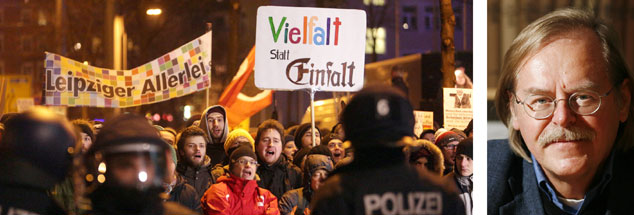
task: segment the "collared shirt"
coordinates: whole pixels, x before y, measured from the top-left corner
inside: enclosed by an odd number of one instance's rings
[[[552,184],[548,181],[542,169],[540,164],[538,163],[533,155],[531,155],[533,166],[539,189],[546,194],[547,198],[556,206],[563,211],[569,214],[576,214],[587,205],[602,192],[609,182],[612,177],[612,171],[614,156],[614,149],[610,154],[604,167],[604,171],[600,180],[599,184],[594,186],[590,187],[586,193],[578,210],[574,208],[566,205],[561,202],[558,198],[557,194],[554,189]]]

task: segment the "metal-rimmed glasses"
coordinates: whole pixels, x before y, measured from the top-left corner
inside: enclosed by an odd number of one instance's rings
[[[244,159],[237,159],[239,160],[235,160],[235,162],[240,164],[241,165],[246,165],[248,163],[254,166],[258,166],[258,162],[255,160],[249,160],[251,161]]]
[[[549,96],[545,95],[533,94],[529,95],[522,101],[519,100],[516,94],[512,92],[515,98],[515,102],[522,105],[525,112],[534,119],[544,119],[549,117],[553,114],[558,102],[565,99],[555,99]],[[579,115],[592,115],[598,111],[602,102],[602,98],[609,95],[614,88],[614,86],[603,95],[591,90],[584,90],[573,93],[568,98],[568,107],[574,112]]]

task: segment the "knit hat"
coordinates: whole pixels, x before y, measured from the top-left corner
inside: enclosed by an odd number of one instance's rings
[[[246,146],[240,146],[234,150],[233,151],[230,156],[230,160],[231,160],[230,164],[233,164],[235,160],[239,159],[240,157],[247,156],[257,160],[257,158],[255,152],[250,148]]]
[[[304,123],[298,127],[295,133],[295,142],[296,146],[300,151],[303,147],[302,138],[307,131],[311,129],[311,123]],[[321,132],[319,129],[315,129],[318,131],[321,137]]]
[[[240,128],[237,128],[232,131],[229,134],[224,144],[224,149],[226,154],[229,155],[229,151],[230,147],[234,145],[235,141],[237,141],[238,137],[246,137],[251,145],[252,149],[255,149],[254,142],[254,140],[250,134],[245,130]]]
[[[176,166],[178,162],[177,154],[175,148],[171,146],[169,146],[169,149],[171,153],[172,161],[173,161]]]
[[[435,145],[439,147],[440,148],[451,142],[455,141],[459,141],[462,140],[462,137],[454,132],[450,131],[447,131],[443,133],[439,135],[441,136],[436,137]]]
[[[473,140],[472,138],[468,138],[461,141],[460,142],[457,148],[456,152],[457,156],[459,154],[463,154],[468,156],[473,159]]]
[[[392,87],[386,86],[366,87],[356,94],[342,112],[341,122],[343,123],[344,131],[347,140],[351,140],[352,144],[355,148],[374,146],[389,147],[399,146],[396,142],[405,136],[413,136],[414,124],[414,120],[413,109],[408,99],[399,91]]]
[[[288,143],[290,141],[294,141],[294,136],[290,135],[285,135],[284,140],[284,144],[282,145],[286,145],[286,143]]]
[[[327,146],[330,141],[334,139],[341,140],[343,142],[342,138],[338,135],[335,133],[331,133],[323,137],[322,142],[321,140],[321,145],[325,145]]]

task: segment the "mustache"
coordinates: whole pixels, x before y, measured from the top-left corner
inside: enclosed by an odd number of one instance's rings
[[[558,141],[589,141],[594,139],[597,133],[591,129],[582,127],[575,126],[573,127],[566,127],[568,128],[558,127],[554,128],[545,130],[539,137],[537,142],[538,146],[543,147],[550,143]]]

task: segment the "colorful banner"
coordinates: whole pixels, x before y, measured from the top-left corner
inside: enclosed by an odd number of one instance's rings
[[[210,86],[211,68],[211,31],[194,40],[152,61],[138,67],[128,70],[113,70],[86,65],[80,62],[52,53],[46,53],[45,68],[45,104],[57,106],[85,106],[121,108],[159,102],[182,96],[206,89]]]
[[[255,83],[258,88],[265,89],[290,90],[314,88],[320,91],[358,91],[363,87],[364,79],[366,20],[365,11],[361,10],[297,7],[263,6],[257,10],[255,65]]]
[[[443,88],[444,100],[443,104],[444,114],[444,128],[448,129],[452,128],[456,128],[461,130],[465,129],[473,117],[472,102],[472,89],[454,88]]]

